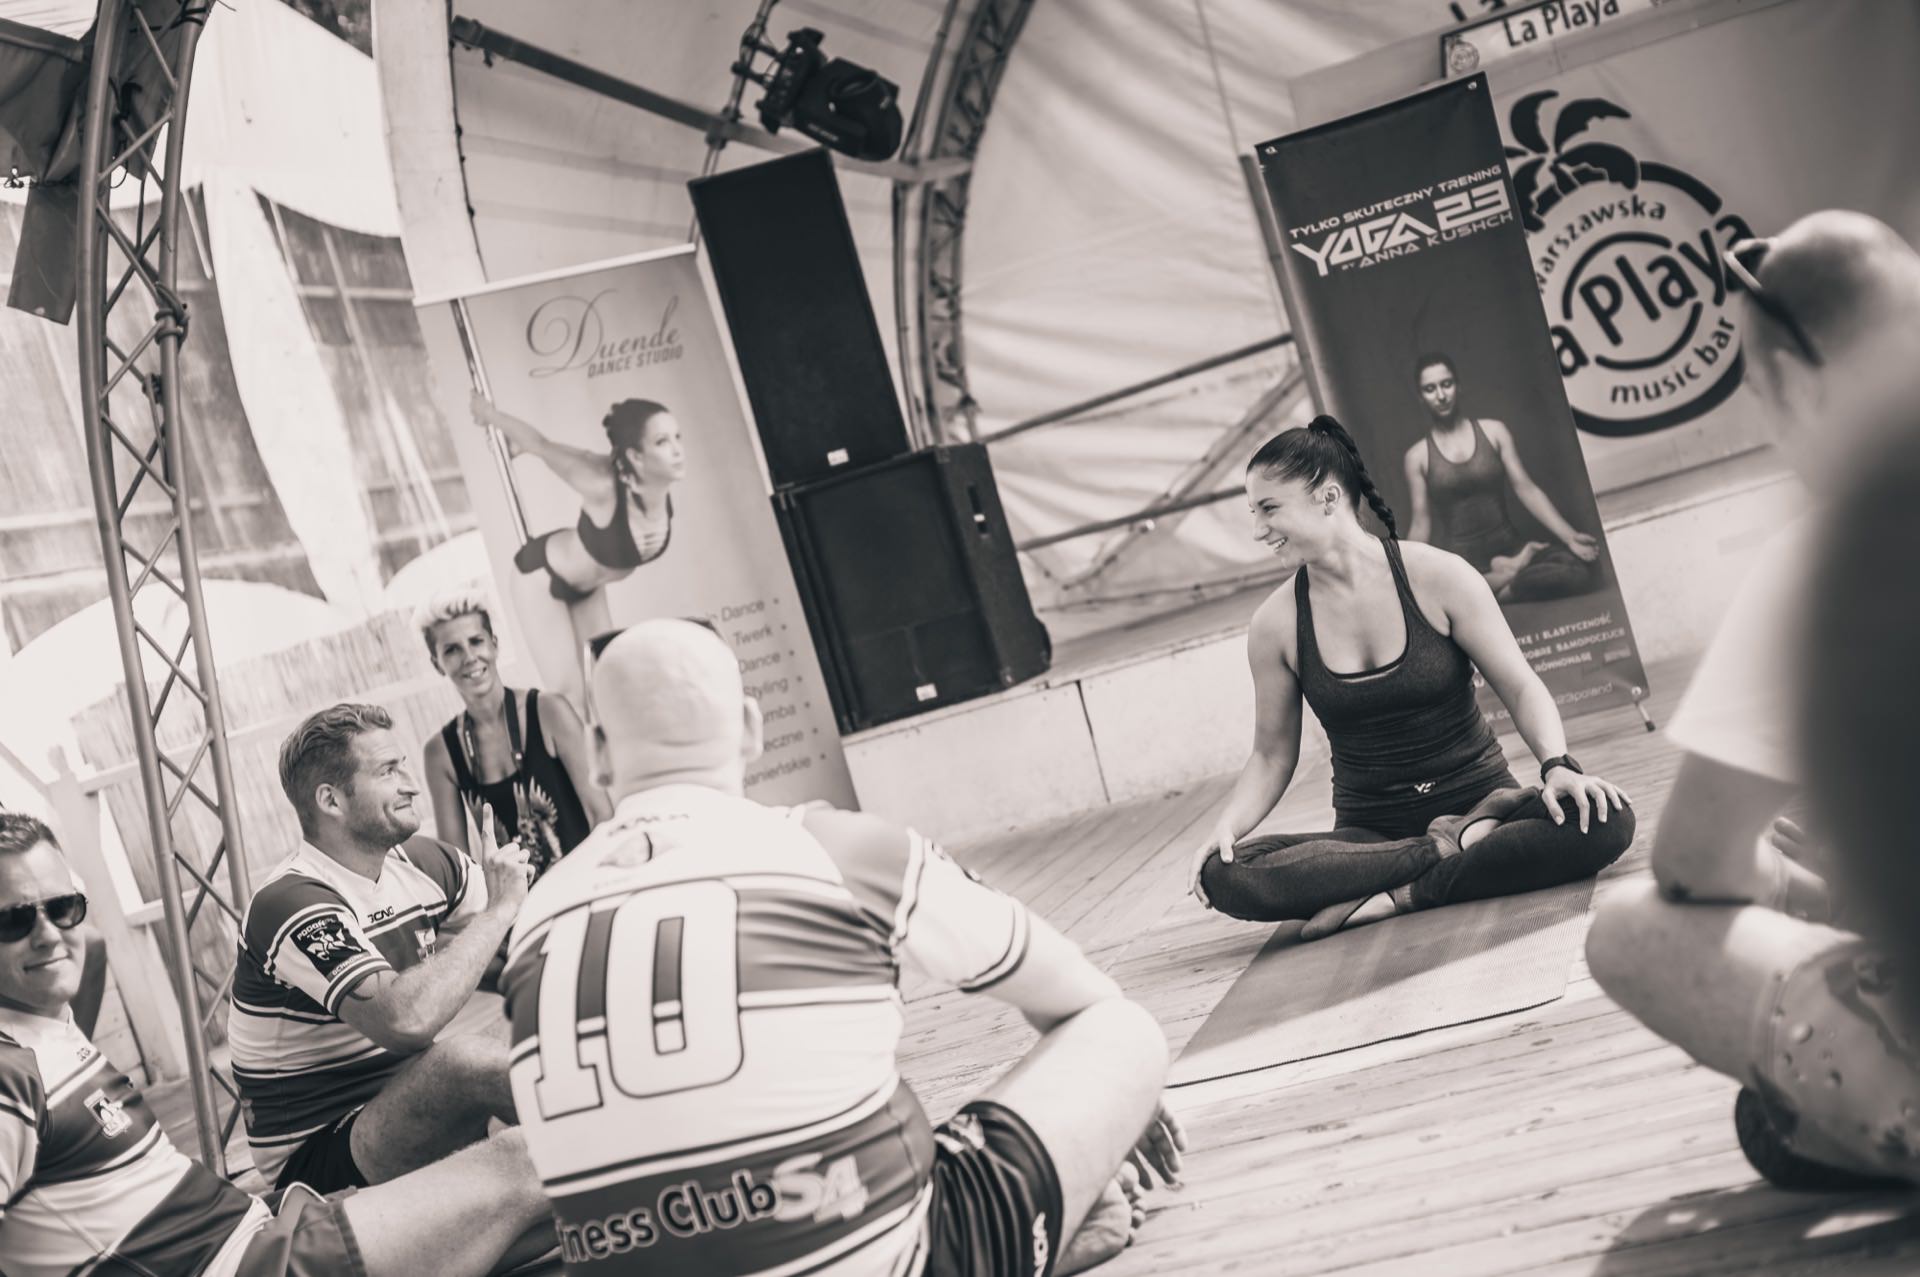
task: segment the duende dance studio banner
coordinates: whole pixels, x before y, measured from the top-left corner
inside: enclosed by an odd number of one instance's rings
[[[778,805],[822,798],[846,808],[856,804],[830,705],[718,329],[691,248],[502,284],[421,312],[425,327],[457,329],[480,401],[461,456],[496,573],[508,584],[524,638],[548,683],[577,683],[585,642],[596,634],[649,618],[704,618],[728,641],[766,720],[766,752],[747,774],[749,796]],[[487,428],[492,447],[472,446]]]
[[[1484,78],[1475,75],[1348,119],[1265,143],[1257,151],[1281,236],[1289,305],[1323,405],[1351,431],[1405,535],[1459,553],[1488,578],[1526,655],[1566,713],[1576,713],[1643,698],[1646,679],[1620,594],[1538,297],[1506,170],[1501,137]],[[1483,684],[1481,705],[1497,721],[1507,712]]]

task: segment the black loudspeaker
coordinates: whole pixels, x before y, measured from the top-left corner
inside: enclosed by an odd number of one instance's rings
[[[1048,669],[1051,640],[1032,608],[983,444],[929,448],[853,473],[775,493],[776,510],[842,732],[854,731],[1000,690]]]
[[[829,153],[814,150],[691,182],[690,191],[775,489],[812,481],[902,455],[910,445]]]

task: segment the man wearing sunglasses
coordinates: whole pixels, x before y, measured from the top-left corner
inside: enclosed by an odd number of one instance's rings
[[[1779,818],[1803,785],[1803,722],[1796,707],[1849,652],[1807,643],[1822,498],[1844,487],[1886,443],[1920,434],[1920,256],[1889,227],[1861,214],[1825,210],[1799,220],[1775,240],[1738,244],[1726,255],[1726,272],[1747,297],[1742,336],[1746,375],[1769,414],[1780,449],[1814,492],[1816,511],[1766,546],[1730,607],[1667,730],[1685,751],[1651,851],[1654,884],[1617,894],[1600,909],[1587,944],[1590,968],[1608,993],[1657,1032],[1743,1085],[1734,1113],[1741,1146],[1758,1171],[1782,1187],[1843,1189],[1920,1180],[1920,1057],[1888,1012],[1889,975],[1877,942],[1836,926],[1828,882],[1807,863],[1821,855],[1798,826]]]
[[[75,1022],[70,1006],[83,979],[80,928],[87,904],[49,828],[30,815],[0,811],[0,1268],[11,1277],[63,1277],[74,1272],[193,1273],[207,1277],[408,1277],[422,1273],[476,1275],[491,1271],[530,1229],[533,1249],[551,1246],[551,1234],[538,1231],[548,1211],[517,1132],[510,1132],[403,1179],[344,1198],[325,1199],[298,1185],[270,1204],[237,1189],[176,1150],[137,1088],[102,1056]]]
[[[920,835],[870,814],[764,807],[744,797],[744,768],[762,749],[762,721],[728,645],[699,623],[654,619],[605,642],[590,675],[590,736],[599,776],[616,802],[614,816],[534,886],[514,933],[504,985],[514,1026],[513,1087],[529,1149],[551,1192],[568,1269],[610,1274],[698,1273],[705,1277],[804,1272],[820,1277],[1042,1277],[1079,1271],[1119,1252],[1136,1226],[1135,1175],[1178,1173],[1181,1129],[1158,1105],[1168,1057],[1161,1029],[1071,944],[1017,901],[980,883]],[[988,994],[1022,1012],[1041,1036],[1024,1057],[949,1121],[934,1129],[898,1070],[901,961],[958,990]]]

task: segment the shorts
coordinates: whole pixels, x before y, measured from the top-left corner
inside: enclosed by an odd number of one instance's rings
[[[252,1237],[233,1272],[233,1277],[367,1277],[364,1262],[340,1202],[347,1193],[334,1198],[326,1198],[297,1183],[280,1195],[272,1218]]]
[[[1920,1182],[1920,1045],[1895,1007],[1898,978],[1885,952],[1850,933],[1834,931],[1835,943],[1777,978],[1773,997],[1760,1006],[1755,1027],[1752,1084],[1765,1101],[1769,1116],[1789,1147],[1806,1158],[1847,1169]]]
[[[322,1194],[331,1194],[347,1189],[368,1187],[367,1180],[354,1161],[351,1149],[351,1131],[362,1109],[356,1108],[330,1126],[315,1132],[293,1150],[277,1178],[275,1187],[283,1191],[294,1185],[303,1185]]]
[[[936,1150],[928,1225],[929,1251],[924,1277],[1048,1277],[1062,1246],[1062,1191],[1051,1157],[1029,1125],[1012,1110],[992,1101],[971,1102],[935,1131]]]

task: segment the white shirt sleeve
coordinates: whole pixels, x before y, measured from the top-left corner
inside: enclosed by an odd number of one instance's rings
[[[983,992],[1018,971],[1027,954],[1032,919],[1024,903],[986,885],[955,863],[940,847],[913,832],[893,938],[895,948],[934,979],[967,992]]]
[[[39,1124],[45,1112],[45,1094],[29,1051],[6,1044],[0,1048],[0,1124],[0,1217],[4,1217],[6,1204],[21,1194],[32,1177],[37,1163]]]
[[[1795,705],[1804,682],[1801,635],[1812,545],[1812,527],[1804,520],[1770,540],[1738,590],[1667,728],[1667,736],[1687,752],[1782,783],[1799,783]]]

